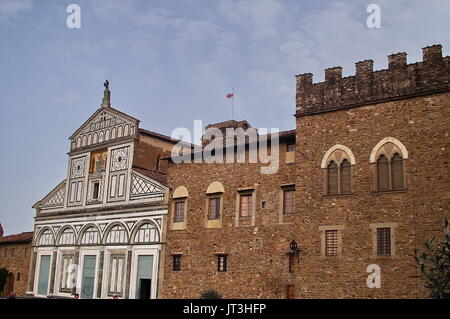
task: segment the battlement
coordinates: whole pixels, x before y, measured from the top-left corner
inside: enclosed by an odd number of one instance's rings
[[[300,116],[313,114],[398,99],[446,91],[450,91],[450,57],[442,57],[442,45],[434,45],[423,48],[423,61],[407,65],[407,56],[404,52],[388,55],[388,69],[373,71],[373,60],[367,60],[356,63],[356,75],[342,78],[342,67],[334,67],[325,70],[325,82],[313,83],[313,75],[309,73],[297,75],[296,98],[296,115]]]

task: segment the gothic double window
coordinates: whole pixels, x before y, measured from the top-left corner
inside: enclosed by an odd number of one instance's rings
[[[374,178],[374,190],[382,192],[385,191],[396,191],[405,189],[404,172],[404,161],[408,156],[406,149],[399,141],[393,138],[386,138],[377,145],[372,152],[370,161],[373,166]]]
[[[325,170],[324,193],[327,196],[335,196],[348,194],[352,194],[352,167],[355,163],[355,159],[350,149],[342,145],[336,145],[329,150],[325,155],[322,161],[321,167]]]

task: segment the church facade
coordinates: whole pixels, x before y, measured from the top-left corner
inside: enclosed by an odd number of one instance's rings
[[[138,120],[111,107],[109,85],[107,81],[101,107],[71,136],[67,175],[49,194],[33,206],[36,210],[32,257],[28,285],[28,294],[40,297],[70,297],[77,294],[82,298],[139,298],[144,299],[157,298],[159,292],[161,263],[163,262],[165,229],[167,210],[167,186],[164,166],[160,164],[160,158],[166,156],[176,142],[167,136],[140,129]]]

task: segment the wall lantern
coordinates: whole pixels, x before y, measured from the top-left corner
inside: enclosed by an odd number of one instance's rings
[[[291,252],[289,254],[293,256],[297,256],[298,262],[300,262],[300,251],[301,251],[298,247],[297,241],[293,240],[290,242],[290,246]]]

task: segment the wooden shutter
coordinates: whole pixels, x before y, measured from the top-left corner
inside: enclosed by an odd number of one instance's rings
[[[284,199],[283,206],[283,210],[284,214],[294,214],[295,212],[295,190],[289,189],[283,191]]]
[[[390,190],[389,189],[389,164],[387,158],[383,155],[381,155],[378,160],[377,163],[377,190],[382,191]]]
[[[338,168],[335,162],[331,161],[327,168],[328,170],[328,175],[327,173],[328,178],[327,183],[327,194],[330,195],[337,195],[338,193]]]
[[[340,168],[341,172],[341,193],[344,194],[350,194],[351,192],[351,166],[349,162],[345,159],[342,163]]]
[[[399,190],[404,189],[403,165],[403,160],[401,156],[397,153],[396,153],[392,159],[391,164],[392,184],[393,191],[394,190]]]

